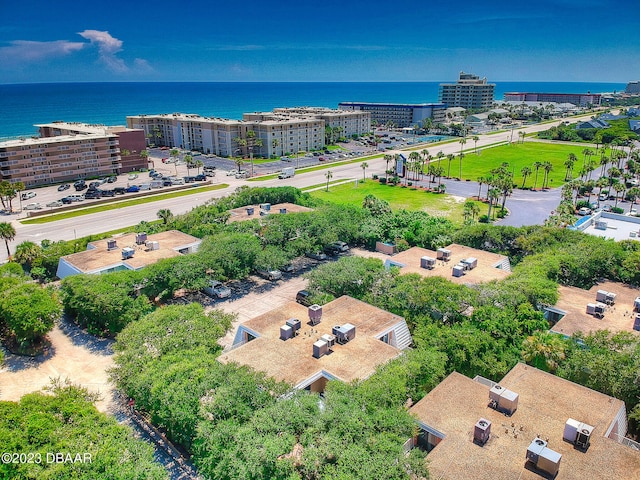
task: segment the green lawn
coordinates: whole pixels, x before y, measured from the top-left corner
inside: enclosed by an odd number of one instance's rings
[[[328,193],[323,189],[310,192],[312,196],[335,203],[361,206],[364,197],[370,194],[388,202],[393,209],[422,210],[435,216],[442,216],[456,222],[461,222],[463,218],[462,214],[464,199],[447,195],[426,192],[422,190],[416,190],[399,186],[382,185],[376,181],[368,179],[364,184],[360,179],[356,188],[355,181],[344,184],[329,187]],[[483,203],[478,202],[482,214],[487,208]]]
[[[462,163],[462,178],[476,181],[479,176],[486,176],[491,170],[500,166],[503,162],[507,162],[514,173],[514,181],[518,186],[522,185],[523,178],[520,172],[522,168],[526,166],[530,167],[533,173],[527,178],[525,186],[532,187],[534,182],[535,173],[534,162],[552,162],[553,168],[549,175],[549,187],[560,187],[564,182],[566,168],[564,164],[570,153],[574,153],[578,159],[574,166],[573,176],[577,177],[582,164],[583,156],[581,152],[586,146],[565,145],[536,142],[525,142],[525,143],[506,145],[482,149],[478,156],[472,150],[465,154]],[[451,162],[451,177],[457,177],[459,170],[459,156]],[[544,175],[544,171],[541,167],[538,172],[537,188],[541,186]],[[443,160],[442,165],[447,172],[448,167],[448,160]]]
[[[168,193],[145,196],[127,200],[118,200],[104,204],[83,208],[79,208],[54,214],[22,220],[20,222],[24,224],[40,224],[96,213],[147,203],[199,193],[226,188],[229,184],[219,184],[217,185],[191,188]]]

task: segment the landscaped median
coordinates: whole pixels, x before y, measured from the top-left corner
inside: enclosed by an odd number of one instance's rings
[[[37,217],[19,221],[24,224],[41,224],[84,215],[102,212],[111,210],[169,199],[226,188],[229,184],[218,184],[207,186],[193,187],[165,193],[146,195],[120,200],[113,200],[102,204],[85,207],[78,207],[62,212],[49,214],[43,212]]]

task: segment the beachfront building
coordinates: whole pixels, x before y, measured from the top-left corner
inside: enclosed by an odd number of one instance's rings
[[[84,251],[60,257],[56,275],[61,279],[71,275],[80,274],[98,274],[124,270],[137,270],[166,258],[170,258],[195,252],[201,243],[200,239],[176,230],[172,230],[150,235],[143,233],[138,233],[122,235],[89,243]]]
[[[120,173],[122,168],[118,136],[114,133],[88,133],[79,135],[74,134],[49,137],[41,137],[23,138],[0,142],[0,180],[12,182],[22,182],[26,188],[86,178]]]
[[[241,153],[246,154],[246,148],[241,151],[236,138],[247,138],[247,132],[253,131],[262,144],[254,146],[252,152],[255,156],[268,157],[278,156],[288,153],[318,150],[325,146],[325,126],[340,127],[343,136],[359,135],[370,132],[371,122],[369,113],[344,112],[325,108],[311,107],[280,108],[270,112],[245,113],[242,120],[205,117],[199,115],[178,113],[168,114],[127,116],[127,125],[131,128],[143,129],[150,144],[195,150],[227,157]]]
[[[343,111],[362,112],[368,112],[371,116],[371,121],[375,121],[379,125],[393,124],[396,128],[406,128],[418,125],[422,126],[423,122],[427,119],[431,119],[433,123],[441,123],[445,121],[445,115],[446,105],[442,103],[407,104],[385,103],[349,102],[340,102],[338,108]]]
[[[584,94],[576,93],[543,93],[521,92],[509,92],[504,94],[504,100],[508,102],[536,102],[541,103],[552,102],[561,104],[562,103],[569,103],[574,105],[583,107],[590,106],[600,106],[601,102],[601,95],[588,93]]]
[[[480,480],[533,480],[548,479],[581,480],[586,478],[599,479],[640,479],[639,445],[626,438],[627,426],[625,403],[620,400],[526,365],[519,362],[499,383],[480,377],[472,379],[454,372],[409,410],[418,420],[418,435],[407,442],[406,448],[417,447],[428,451],[427,460],[431,477],[443,480],[475,479]]]
[[[69,122],[57,121],[51,123],[35,125],[39,128],[40,136],[49,138],[58,136],[71,135],[100,134],[115,134],[117,138],[118,144],[120,151],[120,172],[129,172],[148,167],[148,162],[140,153],[147,148],[143,130],[128,128],[125,126],[109,126],[76,122]]]
[[[449,107],[462,107],[466,109],[471,109],[482,110],[489,109],[493,105],[494,99],[495,84],[488,83],[486,78],[481,78],[475,75],[463,72],[460,72],[458,81],[455,83],[441,83],[439,89],[439,101],[445,104]]]
[[[237,363],[258,370],[279,381],[287,382],[295,388],[321,393],[330,379],[348,382],[366,379],[374,373],[377,367],[401,355],[403,351],[411,345],[412,339],[405,320],[401,317],[348,296],[342,296],[322,306],[314,305],[307,308],[293,301],[243,323],[239,326],[231,349],[222,353],[217,359],[223,363]]]
[[[627,84],[627,85],[625,89],[625,93],[630,94],[640,94],[640,81],[632,81]]]

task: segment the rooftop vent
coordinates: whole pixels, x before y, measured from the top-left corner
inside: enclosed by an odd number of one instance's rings
[[[531,443],[526,452],[526,459],[532,463],[537,469],[547,473],[553,477],[558,473],[560,463],[562,455],[547,447],[547,443],[540,438],[536,438]]]
[[[519,395],[497,384],[489,390],[490,405],[491,407],[508,415],[512,415],[517,410]]]
[[[481,417],[475,425],[474,430],[474,442],[482,446],[489,440],[491,427],[491,422]]]
[[[594,427],[570,418],[566,422],[563,435],[563,439],[573,444],[578,448],[584,450],[588,449],[590,441],[590,437],[594,428]]]
[[[135,252],[134,248],[126,247],[122,249],[122,259],[125,260],[133,257]]]
[[[312,325],[316,325],[320,323],[322,319],[322,306],[315,304],[310,306],[309,305],[308,312],[309,319]]]
[[[432,257],[427,256],[423,256],[420,260],[420,267],[422,268],[429,269],[433,269],[436,265],[436,259]]]
[[[437,252],[437,259],[445,261],[449,261],[451,258],[451,251],[447,249],[442,248],[438,248],[436,254]]]
[[[332,333],[336,338],[337,343],[341,344],[345,344],[356,337],[356,327],[349,323],[345,323],[347,324],[332,327]]]
[[[136,234],[136,244],[139,245],[145,244],[145,243],[147,240],[147,234],[144,232]]]
[[[111,240],[107,240],[107,250],[110,251],[114,250],[118,248],[117,243],[115,239],[109,239]]]

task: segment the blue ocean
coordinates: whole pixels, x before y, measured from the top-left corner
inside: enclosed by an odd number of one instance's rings
[[[267,111],[277,107],[314,106],[337,108],[338,103],[344,101],[365,102],[416,103],[437,102],[439,82],[419,83],[67,83],[45,84],[12,84],[0,85],[0,138],[36,135],[34,124],[63,120],[110,125],[124,125],[128,115],[170,113],[194,113],[206,116],[240,119],[245,112]],[[564,83],[496,82],[495,99],[502,99],[505,92],[524,91],[558,93],[599,93],[625,90],[625,83]]]

